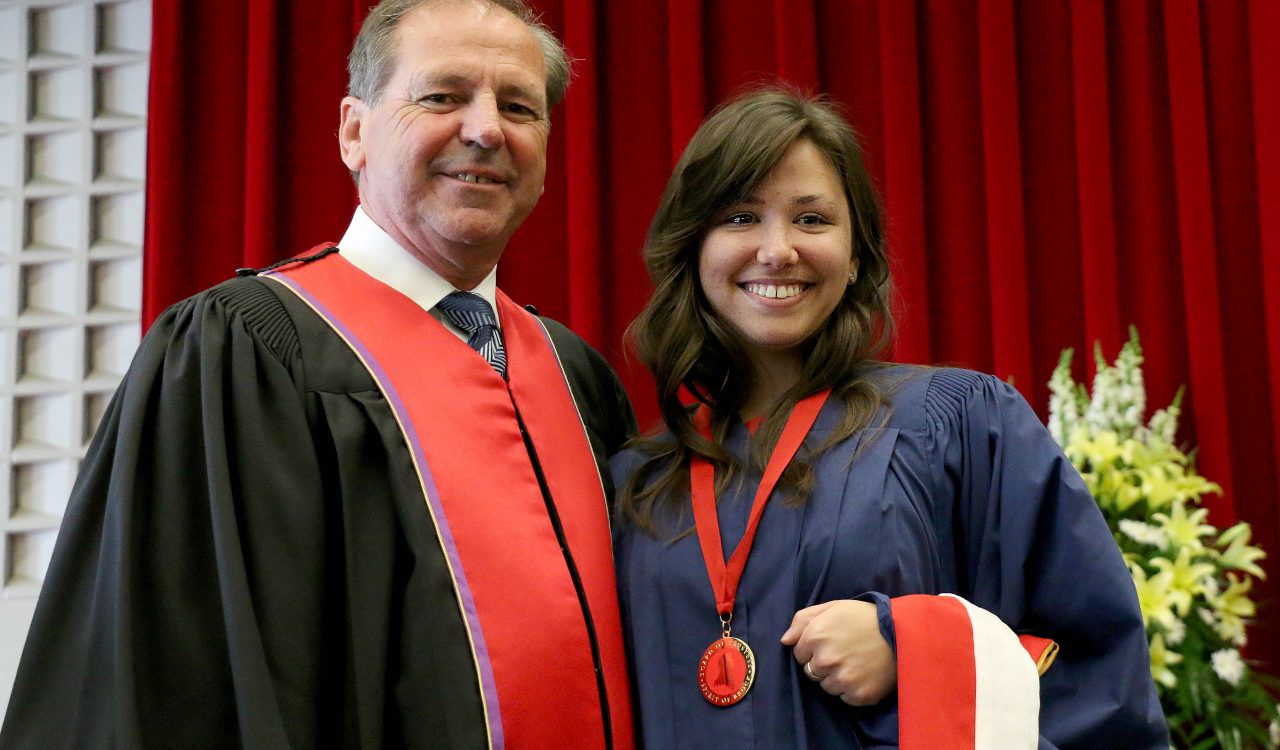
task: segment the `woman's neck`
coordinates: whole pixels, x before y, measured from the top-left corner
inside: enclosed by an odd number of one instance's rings
[[[755,379],[754,387],[741,412],[743,420],[766,416],[787,391],[799,381],[802,369],[802,364],[798,356],[794,356],[789,353],[771,353],[764,356],[753,357],[753,367]]]

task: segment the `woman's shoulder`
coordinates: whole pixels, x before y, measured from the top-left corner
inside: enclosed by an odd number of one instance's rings
[[[630,439],[622,449],[609,458],[610,471],[615,480],[628,477],[638,469],[644,462],[654,454],[658,446],[670,443],[673,439],[672,434],[664,430]]]
[[[889,426],[904,430],[925,429],[937,426],[939,422],[950,422],[986,394],[1004,394],[1014,389],[992,375],[964,368],[895,364],[888,364],[869,371],[864,376],[879,388],[890,406]]]

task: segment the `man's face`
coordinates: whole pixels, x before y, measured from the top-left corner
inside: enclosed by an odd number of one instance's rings
[[[409,12],[399,24],[396,67],[375,107],[351,96],[343,100],[340,133],[343,159],[349,169],[359,172],[360,203],[373,220],[424,263],[459,288],[470,289],[495,265],[508,240],[542,195],[549,127],[542,52],[529,27],[509,12],[471,0],[434,2]]]

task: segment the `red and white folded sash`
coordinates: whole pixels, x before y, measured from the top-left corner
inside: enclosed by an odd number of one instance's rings
[[[1058,648],[1052,641],[1034,636],[1018,636],[993,614],[957,596],[948,594],[939,596],[911,595],[890,600],[897,645],[899,722],[900,749],[905,750],[1007,750],[1038,747],[1039,677],[1051,664]]]

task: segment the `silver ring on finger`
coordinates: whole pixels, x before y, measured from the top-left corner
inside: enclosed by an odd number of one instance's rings
[[[824,678],[814,672],[812,668],[812,662],[810,661],[805,663],[803,670],[804,674],[811,680],[815,682],[820,682]]]

